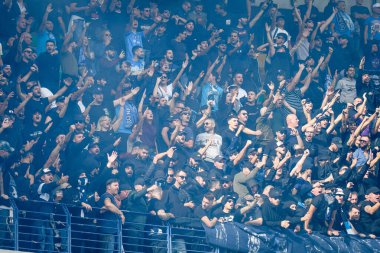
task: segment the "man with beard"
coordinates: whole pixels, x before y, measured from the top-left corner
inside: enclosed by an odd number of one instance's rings
[[[130,59],[131,67],[131,71],[132,71],[131,75],[135,76],[139,75],[143,72],[145,65],[144,57],[145,57],[143,49],[141,46],[134,46],[132,49],[133,56],[131,60]]]
[[[216,157],[221,155],[222,139],[220,135],[215,133],[215,131],[216,123],[214,119],[210,118],[209,118],[207,119],[206,119],[204,123],[203,122],[205,132],[201,133],[197,135],[195,141],[195,145],[199,147],[204,146],[205,146],[210,139],[212,140],[210,145],[205,152],[205,160],[209,162],[213,162],[213,161]]]
[[[355,150],[350,168],[355,168],[362,166],[366,163],[369,158],[371,150],[370,149],[370,138],[367,136],[362,136],[360,139],[360,144],[359,148]]]
[[[100,213],[100,218],[98,221],[99,226],[101,235],[99,239],[102,248],[102,252],[106,253],[113,252],[117,243],[117,237],[116,239],[117,231],[117,227],[120,220],[124,225],[125,218],[116,201],[115,197],[119,192],[119,183],[117,179],[109,179],[106,183],[106,191],[101,197],[99,201]]]
[[[218,220],[217,218],[212,216],[211,213],[212,208],[215,202],[215,196],[211,193],[207,193],[202,196],[203,198],[201,204],[196,207],[194,211],[194,215],[200,219],[204,225],[210,228],[213,228],[216,224]]]
[[[60,89],[53,95],[48,97],[42,98],[41,95],[41,89],[40,85],[36,84],[32,86],[28,89],[32,94],[32,95],[29,100],[27,96],[27,95],[22,93],[20,88],[19,90],[19,94],[18,94],[25,103],[22,103],[22,106],[25,107],[25,113],[24,111],[26,121],[27,120],[31,120],[34,113],[37,111],[41,112],[43,118],[45,115],[45,111],[46,107],[54,101],[64,93],[68,88],[71,84],[73,82],[65,82],[65,85]],[[28,100],[25,102],[26,98]],[[18,86],[21,84],[17,84]]]
[[[55,92],[58,90],[59,78],[60,62],[60,58],[57,50],[56,49],[56,43],[52,40],[47,40],[46,45],[46,51],[40,54],[36,60],[36,64],[38,67],[39,80],[43,87],[48,88],[51,92]]]

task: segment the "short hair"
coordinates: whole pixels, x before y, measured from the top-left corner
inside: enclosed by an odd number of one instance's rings
[[[351,209],[356,209],[360,210],[360,207],[357,205],[354,204],[349,207],[349,212],[353,210]]]
[[[205,194],[204,195],[203,197],[210,201],[213,201],[215,199],[215,195],[211,192],[209,192]]]
[[[142,47],[140,46],[135,46],[132,48],[132,52],[134,55],[136,51],[141,48],[142,50]]]
[[[178,169],[175,173],[175,174],[177,177],[179,173],[182,172],[186,173],[187,175],[187,172],[183,169]]]
[[[119,180],[116,178],[110,178],[112,179],[108,179],[106,182],[106,186],[108,186],[112,184],[113,183],[119,183]]]
[[[141,146],[138,148],[143,149],[150,151],[149,150],[149,146],[145,144],[141,144],[143,145],[139,145]]]
[[[55,41],[50,39],[46,41],[46,45],[48,43],[54,43],[52,44],[56,45]]]

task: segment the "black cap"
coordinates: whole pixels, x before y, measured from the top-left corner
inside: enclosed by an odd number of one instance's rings
[[[280,69],[278,69],[277,72],[277,76],[281,75],[282,76],[286,76],[286,72],[284,70]]]
[[[339,137],[334,137],[331,142],[331,143],[335,144],[340,150],[343,146],[342,145],[342,139]]]
[[[288,37],[286,33],[277,33],[276,37],[281,36],[283,37],[286,42],[288,39]]]
[[[191,158],[192,158],[196,161],[198,161],[196,162],[202,161],[202,157],[201,154],[200,154],[197,152],[196,152],[192,154]]]
[[[94,88],[92,92],[94,94],[103,94],[103,89],[102,88],[98,86],[99,87]]]
[[[372,187],[371,187],[366,191],[366,195],[370,194],[371,193],[380,194],[380,189],[378,187],[374,186]]]
[[[219,155],[214,158],[214,162],[224,162],[225,160],[226,159],[222,156]]]
[[[323,161],[330,160],[330,156],[328,152],[320,152],[322,153],[318,154],[318,161]]]
[[[134,185],[138,185],[145,186],[145,182],[144,178],[140,177],[136,178],[136,180],[134,181]]]
[[[282,196],[282,192],[279,190],[275,188],[272,188],[269,192],[269,197],[277,199],[280,199]]]

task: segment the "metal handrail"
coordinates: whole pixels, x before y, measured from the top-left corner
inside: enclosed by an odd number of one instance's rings
[[[66,253],[73,253],[73,247],[79,247],[85,250],[89,249],[100,250],[102,241],[96,238],[104,233],[96,230],[100,228],[108,229],[116,229],[116,244],[118,252],[128,252],[128,247],[136,247],[138,252],[144,252],[144,249],[153,248],[165,250],[170,253],[173,251],[172,238],[178,235],[172,232],[172,228],[190,231],[197,233],[205,231],[198,227],[194,228],[179,228],[175,227],[175,221],[171,222],[166,222],[162,221],[162,225],[139,222],[128,221],[129,214],[149,217],[153,214],[141,212],[135,212],[127,210],[121,210],[127,218],[124,225],[122,225],[120,217],[118,217],[116,227],[104,226],[99,226],[99,221],[108,221],[108,219],[100,218],[97,215],[102,208],[96,207],[92,207],[92,211],[87,211],[84,207],[69,204],[49,202],[58,211],[60,207],[63,212],[55,213],[46,213],[40,210],[30,210],[28,207],[32,209],[40,203],[45,205],[47,202],[36,200],[28,200],[30,205],[25,205],[20,208],[14,199],[10,199],[10,210],[13,214],[13,231],[3,231],[10,234],[10,238],[0,238],[9,242],[13,242],[13,249],[18,250],[31,250],[24,245],[32,242],[26,238],[40,235],[34,229],[39,228],[33,224],[37,221],[47,221],[57,225],[56,217],[64,225],[63,228],[54,228],[55,233],[59,233],[59,238],[65,242],[60,242]],[[185,235],[189,240],[188,245],[196,245],[202,248],[206,248],[209,246],[205,242],[205,237],[197,235]],[[56,247],[55,242],[44,241],[47,247]],[[86,231],[79,229],[82,224],[85,228],[90,226],[92,231]],[[85,216],[77,215],[76,211],[85,210]],[[192,220],[199,222],[199,219],[187,218],[190,223]],[[198,249],[191,249],[192,252],[203,252]],[[4,222],[0,221],[0,224],[11,225]],[[40,249],[39,252],[48,251]],[[40,215],[42,219],[37,219]],[[123,250],[123,245],[127,247]],[[141,231],[138,227],[142,227]],[[83,234],[85,239],[82,239]]]

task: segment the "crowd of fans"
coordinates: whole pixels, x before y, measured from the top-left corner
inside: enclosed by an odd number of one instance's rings
[[[80,217],[94,217],[94,207],[102,208],[98,214],[102,248],[111,253],[116,243],[114,235],[116,220],[136,222],[129,235],[134,238],[129,250],[137,252],[143,236],[136,231],[144,224],[159,224],[168,220],[177,228],[191,226],[194,217],[207,227],[213,227],[219,222],[233,221],[256,226],[280,227],[310,233],[317,231],[333,236],[345,233],[372,238],[380,235],[380,197],[378,163],[380,159],[380,3],[374,3],[369,10],[360,0],[348,11],[344,0],[331,0],[321,13],[310,0],[302,4],[292,0],[293,10],[279,10],[275,1],[263,1],[255,7],[253,0],[191,0],[175,1],[153,0],[4,0],[0,8],[1,27],[0,32],[0,112],[1,118],[0,139],[1,203],[5,204],[11,199],[37,212],[48,213],[33,222],[31,243],[34,250],[53,250],[53,236],[49,213],[54,211],[48,203],[64,203],[81,207]],[[187,252],[185,239],[173,238],[176,252]],[[150,217],[134,214],[123,214],[122,210],[150,213]],[[152,228],[150,236],[159,236],[160,232]]]

